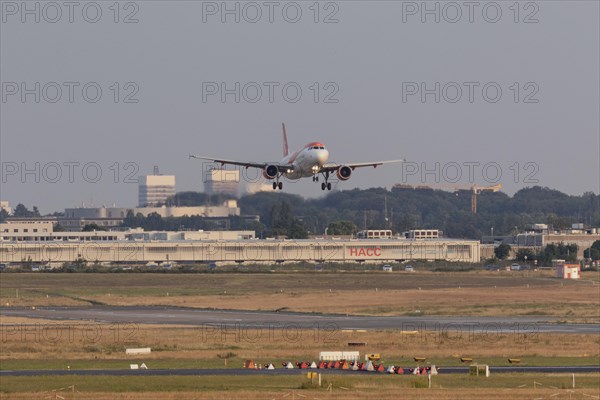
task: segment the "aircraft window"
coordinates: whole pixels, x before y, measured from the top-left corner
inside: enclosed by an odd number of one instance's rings
[[[321,145],[320,149],[324,149],[323,145],[322,147]]]

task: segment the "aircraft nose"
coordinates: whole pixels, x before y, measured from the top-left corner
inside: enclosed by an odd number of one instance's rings
[[[329,154],[328,150],[324,149],[318,151],[318,155],[317,155],[319,162],[321,165],[325,163],[327,161]]]

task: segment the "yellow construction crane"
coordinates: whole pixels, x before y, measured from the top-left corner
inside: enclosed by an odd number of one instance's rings
[[[471,198],[471,210],[473,214],[477,214],[477,196],[483,191],[488,191],[497,192],[502,188],[502,184],[497,184],[495,185],[486,187],[474,185],[470,188],[472,193]]]
[[[473,214],[477,214],[477,197],[482,191],[486,191],[497,192],[503,187],[501,183],[491,186],[465,185],[437,184],[413,185],[402,184],[398,184],[393,187],[398,188],[426,189],[443,190],[453,190],[455,193],[459,191],[471,191],[471,210]]]

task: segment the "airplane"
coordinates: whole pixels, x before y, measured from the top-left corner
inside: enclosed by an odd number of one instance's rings
[[[324,144],[320,142],[311,142],[292,153],[289,153],[285,124],[282,122],[283,138],[283,159],[279,162],[246,162],[199,156],[189,154],[190,158],[206,160],[223,165],[234,165],[262,169],[264,178],[273,181],[273,189],[283,190],[282,176],[294,180],[312,176],[313,182],[319,182],[319,173],[323,176],[324,180],[321,184],[321,190],[331,190],[332,186],[328,179],[334,172],[339,180],[344,181],[349,179],[354,169],[362,167],[375,167],[389,163],[405,162],[403,159],[395,160],[340,164],[336,163],[328,163],[329,152]]]

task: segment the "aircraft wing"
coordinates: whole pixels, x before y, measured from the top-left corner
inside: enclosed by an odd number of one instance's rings
[[[191,154],[190,153],[189,158],[199,159],[221,164],[222,165],[233,165],[242,166],[248,168],[256,168],[263,169],[269,165],[273,165],[277,167],[280,172],[293,171],[294,167],[292,164],[282,164],[278,162],[254,162],[240,161],[220,159],[208,157],[198,156]]]
[[[356,168],[367,167],[371,167],[375,168],[381,165],[385,164],[394,163],[405,162],[404,158],[397,160],[376,161],[372,162],[352,163],[341,164],[335,163],[325,163],[321,169],[322,173],[326,171],[331,172],[335,171],[340,167],[345,166],[349,167],[353,170]]]

